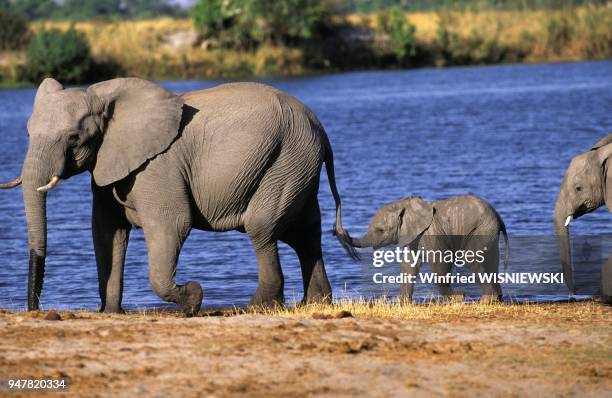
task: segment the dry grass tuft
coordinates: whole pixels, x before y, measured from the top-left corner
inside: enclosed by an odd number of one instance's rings
[[[612,306],[591,300],[575,302],[541,303],[494,303],[490,304],[459,302],[446,303],[434,300],[421,304],[401,304],[398,300],[383,297],[374,299],[358,298],[343,298],[331,304],[318,303],[271,307],[236,307],[224,309],[204,309],[200,311],[199,317],[229,317],[239,315],[260,315],[271,317],[302,319],[331,319],[350,318],[411,320],[441,322],[458,322],[463,320],[534,321],[572,323],[588,322],[612,324]],[[103,319],[132,320],[155,318],[182,318],[184,314],[173,309],[141,309],[127,312],[127,314],[105,314],[84,310],[72,312],[50,308],[45,311],[24,312],[5,310],[0,310],[0,313],[15,314],[27,319],[43,319],[51,312],[58,312],[62,319]]]
[[[282,317],[311,318],[315,315],[322,314],[332,318],[342,311],[350,312],[356,318],[384,318],[414,320],[450,321],[469,318],[474,319],[498,319],[517,320],[522,319],[545,320],[558,320],[566,322],[579,322],[583,320],[612,322],[612,308],[593,301],[566,303],[549,303],[545,304],[527,303],[514,303],[510,304],[498,303],[491,304],[471,303],[450,303],[432,302],[424,304],[404,304],[383,297],[376,299],[343,299],[332,304],[317,304],[299,305],[291,307],[234,309],[235,313],[251,313]]]

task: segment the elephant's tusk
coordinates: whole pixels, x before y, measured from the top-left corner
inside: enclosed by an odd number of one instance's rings
[[[16,179],[10,182],[2,184],[0,184],[0,189],[9,189],[14,188],[22,184],[22,178],[21,176]]]
[[[566,220],[564,225],[565,227],[569,226],[570,223],[573,218],[573,216],[571,215],[569,215]]]
[[[40,192],[47,192],[53,189],[59,183],[60,179],[61,178],[57,176],[53,176],[49,183],[47,185],[37,188],[37,191]]]

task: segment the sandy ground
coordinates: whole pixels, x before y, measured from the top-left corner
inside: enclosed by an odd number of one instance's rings
[[[70,378],[70,396],[97,397],[148,396],[225,397],[285,397],[336,396],[340,397],[519,396],[612,396],[612,308],[597,304],[574,303],[539,307],[538,312],[556,315],[542,317],[523,311],[488,312],[418,320],[358,316],[339,319],[318,319],[305,315],[282,317],[258,314],[234,315],[215,313],[187,319],[177,314],[136,314],[108,316],[89,313],[60,313],[61,321],[44,320],[48,313],[0,313],[0,379],[49,376]],[[0,390],[0,396],[58,396],[62,394],[46,392],[18,392]]]

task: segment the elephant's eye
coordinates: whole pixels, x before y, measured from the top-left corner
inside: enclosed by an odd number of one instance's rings
[[[581,186],[576,186],[576,188],[575,188],[577,192],[579,192],[583,189],[582,188]]]

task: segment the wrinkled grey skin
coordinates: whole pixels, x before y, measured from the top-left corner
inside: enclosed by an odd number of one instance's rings
[[[587,151],[577,156],[572,159],[561,184],[553,215],[553,226],[557,237],[560,253],[561,263],[566,283],[571,292],[575,292],[573,280],[569,225],[570,221],[597,209],[605,204],[612,212],[612,174],[609,170],[608,160],[612,155],[612,133],[597,142]]]
[[[336,205],[336,235],[341,239],[346,235],[340,223],[340,200],[335,184],[332,151],[325,132],[315,115],[297,100],[268,86],[249,83],[226,84],[207,90],[180,95],[175,95],[150,82],[132,77],[102,82],[85,89],[75,88],[65,89],[55,80],[47,79],[40,85],[28,126],[30,144],[21,175],[28,226],[30,261],[28,308],[35,311],[39,305],[47,249],[46,192],[51,187],[41,188],[56,176],[62,179],[87,171],[92,173],[93,209],[92,224],[102,310],[108,312],[121,312],[124,260],[131,226],[143,228],[148,251],[150,282],[155,293],[164,300],[177,303],[188,316],[198,312],[203,295],[200,285],[192,281],[180,286],[175,283],[176,264],[182,246],[192,228],[210,231],[238,230],[248,234],[255,248],[259,269],[259,284],[251,303],[259,305],[283,303],[283,278],[276,241],[284,241],[296,251],[300,260],[306,301],[331,300],[331,290],[325,270],[321,250],[321,221],[317,196],[321,167],[325,162]],[[14,187],[21,181],[17,180],[0,188]]]
[[[482,265],[475,261],[464,265],[474,272],[497,273],[499,266],[499,232],[503,233],[505,241],[505,262],[507,266],[509,251],[508,240],[503,220],[491,205],[484,200],[474,195],[464,195],[436,201],[426,201],[419,197],[409,197],[387,204],[376,212],[369,225],[366,235],[358,239],[351,239],[351,245],[359,248],[368,247],[379,248],[391,245],[397,245],[401,247],[409,247],[413,250],[424,248],[426,250],[471,250],[476,251],[488,247]],[[502,293],[499,284],[481,284],[482,293],[480,301],[487,302],[501,300]],[[451,272],[452,265],[442,261],[431,264],[433,272],[442,275]],[[406,283],[401,288],[401,300],[412,301],[414,284]],[[400,265],[401,271],[415,276],[419,273],[420,261],[413,266],[403,261]],[[454,293],[450,284],[438,284],[439,290],[446,297],[452,297]]]

